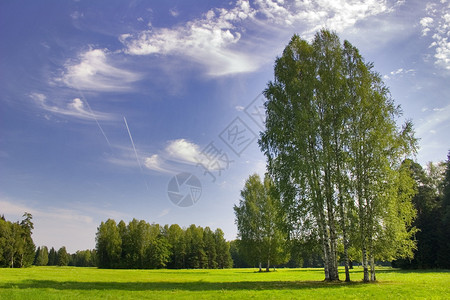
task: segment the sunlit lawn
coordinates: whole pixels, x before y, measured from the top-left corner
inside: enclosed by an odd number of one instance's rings
[[[0,269],[0,299],[127,299],[132,298],[137,299],[148,298],[152,299],[185,298],[191,299],[218,298],[227,298],[296,299],[300,298],[317,299],[329,298],[340,299],[345,297],[365,299],[376,298],[392,299],[401,298],[435,298],[450,299],[450,271],[403,271],[390,268],[379,268],[377,276],[378,283],[361,284],[362,270],[358,268],[352,270],[352,283],[323,283],[323,269],[280,269],[275,272],[259,273],[254,269],[198,270],[107,270],[92,268],[52,267],[35,267],[23,269]]]

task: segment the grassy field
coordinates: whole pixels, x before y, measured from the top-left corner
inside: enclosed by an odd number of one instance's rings
[[[184,299],[227,298],[294,299],[305,298],[312,299],[335,298],[380,298],[384,299],[407,298],[450,299],[450,271],[403,271],[390,268],[380,268],[377,275],[378,283],[361,284],[362,270],[357,268],[352,271],[352,283],[323,283],[323,269],[280,269],[275,272],[259,273],[254,269],[198,270],[105,270],[93,268],[58,267],[34,267],[24,269],[0,269],[0,299],[133,299],[166,299],[179,298]]]

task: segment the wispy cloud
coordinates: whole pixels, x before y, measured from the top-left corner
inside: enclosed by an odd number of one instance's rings
[[[425,137],[431,133],[436,133],[439,129],[444,127],[446,125],[450,124],[450,105],[442,108],[434,108],[431,113],[429,113],[427,117],[423,120],[419,120],[416,132],[419,137]]]
[[[388,75],[384,75],[383,78],[386,79],[391,79],[397,77],[402,77],[406,75],[415,75],[416,70],[414,69],[406,69],[400,68],[390,72]]]
[[[434,55],[436,64],[450,71],[450,43],[449,39],[450,35],[450,2],[446,0],[443,0],[438,2],[431,2],[427,3],[426,8],[427,16],[420,20],[420,24],[422,27],[422,32],[423,36],[431,35],[433,42],[429,45],[436,50]]]
[[[158,216],[158,218],[160,218],[167,215],[168,213],[169,215],[170,209],[165,209],[162,211],[161,212]]]
[[[213,9],[207,12],[201,17],[171,28],[150,28],[135,34],[124,34],[119,38],[125,47],[125,53],[132,55],[153,55],[158,54],[179,56],[187,58],[204,66],[209,76],[217,76],[256,71],[262,64],[267,63],[268,57],[273,58],[272,53],[275,48],[274,43],[260,43],[267,39],[267,35],[277,32],[291,32],[299,27],[304,29],[302,34],[309,35],[322,27],[326,27],[336,31],[340,31],[367,17],[392,10],[395,5],[388,6],[387,1],[369,0],[340,1],[330,0],[303,0],[299,1],[269,0],[257,0],[251,3],[245,0],[238,0],[233,7],[228,9],[222,8]],[[244,27],[251,28],[252,34],[248,35]]]
[[[105,49],[91,49],[83,53],[82,52],[76,60],[70,60],[66,63],[65,68],[60,77],[54,79],[55,82],[60,82],[69,87],[77,89],[93,91],[108,91],[112,92],[127,91],[131,90],[133,83],[141,79],[141,75],[131,71],[120,68],[114,65],[111,58],[108,57],[114,55]]]
[[[46,111],[54,114],[72,117],[85,120],[104,120],[104,121],[117,119],[114,115],[106,113],[100,112],[95,112],[91,110],[89,106],[84,103],[80,98],[75,98],[70,101],[65,102],[61,101],[50,101],[45,94],[39,93],[34,92],[29,95],[36,105],[37,105],[42,109]]]
[[[179,15],[179,11],[175,8],[173,8],[169,10],[170,14],[174,17],[178,17]]]

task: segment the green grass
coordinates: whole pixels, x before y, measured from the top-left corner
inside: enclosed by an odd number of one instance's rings
[[[221,298],[258,299],[294,299],[305,298],[309,299],[374,298],[388,299],[397,298],[424,298],[433,299],[450,298],[450,271],[405,271],[389,268],[379,268],[377,275],[378,283],[361,284],[362,270],[358,268],[352,270],[352,282],[323,283],[323,269],[280,269],[275,272],[259,273],[254,269],[198,270],[107,270],[92,268],[58,267],[34,267],[24,269],[0,269],[0,299],[143,299],[171,299],[175,298],[190,299]]]

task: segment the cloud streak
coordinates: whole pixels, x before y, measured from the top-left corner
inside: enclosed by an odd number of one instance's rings
[[[143,175],[143,169],[141,164],[139,158],[134,142],[125,116],[123,118],[125,123],[130,140],[135,154],[136,160],[137,162],[142,175]],[[149,188],[146,180],[144,178],[144,180],[147,190],[149,190]]]
[[[440,129],[438,128],[443,128],[447,124],[449,124],[450,118],[450,105],[443,108],[435,108],[432,113],[427,116],[427,118],[418,123],[416,132],[419,137],[425,137],[431,133],[435,133]]]
[[[116,119],[114,115],[106,113],[99,112],[95,112],[91,109],[86,100],[84,102],[79,98],[74,98],[69,102],[63,103],[59,102],[57,103],[53,103],[49,101],[46,95],[39,93],[34,92],[29,95],[32,100],[42,109],[46,111],[54,114],[72,117],[79,119],[86,120],[99,120],[110,121]],[[84,106],[86,102],[87,106]]]
[[[91,49],[80,54],[77,60],[69,60],[65,65],[65,69],[62,73],[61,76],[54,79],[55,82],[63,83],[65,85],[72,88],[91,91],[112,92],[122,92],[132,90],[132,84],[141,79],[141,75],[131,71],[120,68],[114,65],[109,58],[112,54],[105,49]]]

